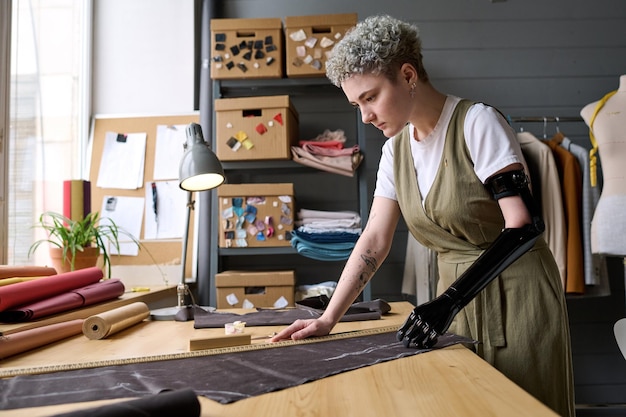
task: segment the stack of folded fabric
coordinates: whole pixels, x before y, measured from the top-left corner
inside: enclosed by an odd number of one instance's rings
[[[363,156],[358,145],[345,148],[346,137],[342,130],[331,131],[327,130],[313,139],[308,141],[300,141],[298,146],[292,146],[291,149],[293,160],[301,164],[329,172],[335,173],[346,176],[352,177],[363,159]]]
[[[18,282],[12,284],[0,286],[0,322],[21,322],[33,320],[43,317],[114,299],[124,294],[125,288],[122,282],[118,279],[111,279],[103,280],[102,270],[96,267],[92,267],[70,272],[40,277],[36,279]]]
[[[298,219],[295,223],[298,227],[292,232],[291,245],[303,256],[319,260],[343,260],[348,258],[361,233],[361,219],[358,213],[350,211],[326,211],[302,209],[298,213]]]

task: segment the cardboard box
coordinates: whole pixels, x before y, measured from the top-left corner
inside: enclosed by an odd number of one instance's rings
[[[284,53],[282,23],[280,18],[258,18],[236,19],[211,19],[211,62],[210,75],[212,79],[279,78],[283,77],[283,59]]]
[[[267,247],[275,247],[290,246],[291,233],[294,226],[294,189],[292,183],[275,183],[273,184],[225,184],[217,188],[219,212],[219,247],[226,248]]]
[[[291,146],[296,145],[299,138],[299,130],[298,113],[292,104],[288,95],[266,96],[216,99],[213,103],[216,116],[216,154],[221,161],[269,160],[279,160],[292,159]]]
[[[268,271],[264,272],[248,271],[226,271],[215,274],[217,299],[217,308],[243,308],[245,299],[255,307],[285,307],[294,305],[295,272],[291,270],[283,271]]]
[[[294,16],[285,18],[285,29],[286,57],[285,62],[287,77],[325,76],[325,63],[335,44],[345,35],[346,31],[357,24],[357,13],[340,14],[305,16]]]

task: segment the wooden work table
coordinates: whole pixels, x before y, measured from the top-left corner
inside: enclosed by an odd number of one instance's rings
[[[430,416],[508,416],[555,417],[554,413],[517,386],[465,347],[456,345],[343,373],[316,381],[224,405],[200,396],[202,416],[326,416]],[[58,366],[188,352],[190,339],[224,334],[224,329],[193,329],[193,322],[157,321],[145,321],[105,339],[93,340],[81,335],[0,361],[0,372],[30,368]],[[337,325],[332,333],[339,333],[401,325],[413,306],[407,302],[392,303],[392,312],[381,320],[343,323]],[[44,416],[102,405],[118,400],[92,402],[0,411],[0,416]],[[268,336],[284,326],[264,326],[260,327],[246,327],[246,333],[250,333],[255,344],[268,343]]]

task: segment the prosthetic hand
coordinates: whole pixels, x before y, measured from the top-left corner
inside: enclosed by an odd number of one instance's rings
[[[545,229],[544,223],[528,189],[528,179],[522,170],[506,172],[495,176],[487,184],[496,199],[519,194],[528,209],[533,223],[519,228],[505,228],[498,237],[454,283],[441,295],[434,299],[415,308],[401,328],[397,331],[397,339],[407,347],[414,346],[421,348],[430,348],[436,343],[438,337],[447,331],[456,314],[503,271],[516,260],[533,247],[537,239]]]

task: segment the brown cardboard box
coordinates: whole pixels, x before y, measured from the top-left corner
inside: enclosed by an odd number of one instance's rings
[[[216,115],[216,154],[221,161],[269,160],[278,160],[291,159],[291,146],[297,143],[299,134],[298,113],[292,104],[288,95],[266,96],[216,99],[214,103],[214,107]]]
[[[219,203],[219,247],[225,248],[266,247],[275,247],[290,246],[290,240],[294,225],[294,189],[292,183],[276,183],[272,184],[225,184],[216,189]]]
[[[345,35],[346,31],[357,24],[357,13],[350,14],[340,14],[305,16],[294,16],[285,18],[286,60],[285,64],[287,77],[325,76],[325,62],[335,43]]]
[[[280,18],[258,18],[232,19],[211,19],[211,64],[210,75],[212,79],[279,78],[283,77],[283,40],[282,23]]]
[[[217,304],[217,309],[230,308],[241,308],[246,299],[256,307],[280,307],[281,305],[276,305],[277,301],[284,303],[286,302],[288,306],[294,306],[294,300],[295,272],[291,270],[283,271],[268,271],[264,272],[250,271],[224,271],[215,275],[216,282]]]

